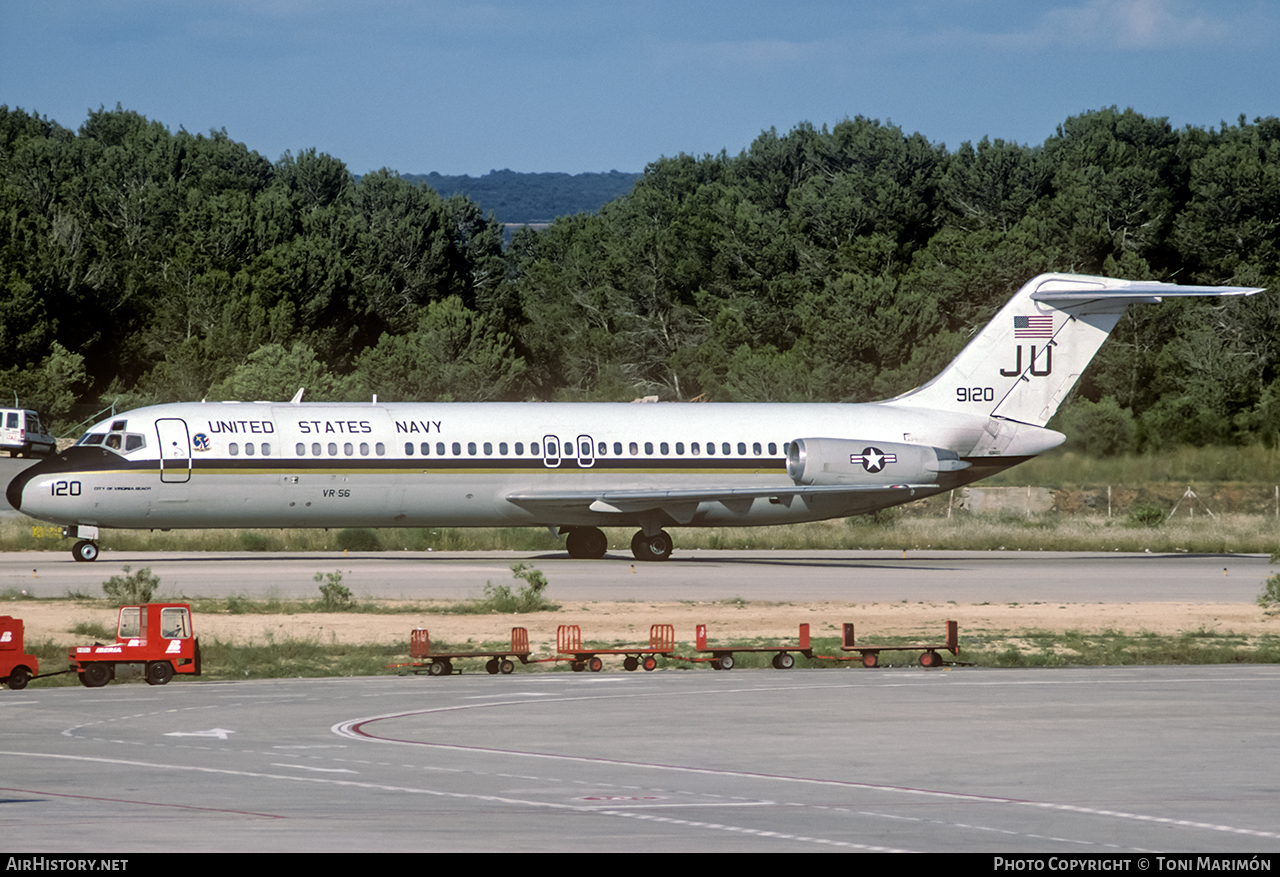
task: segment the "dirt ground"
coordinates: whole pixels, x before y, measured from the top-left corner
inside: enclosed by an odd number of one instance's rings
[[[1029,631],[1061,631],[1175,634],[1200,630],[1247,635],[1280,633],[1280,616],[1268,616],[1257,605],[1234,603],[1081,603],[973,604],[942,602],[851,603],[615,602],[565,602],[559,611],[521,615],[367,614],[226,615],[201,613],[194,618],[197,635],[241,644],[286,639],[316,639],[322,642],[361,643],[407,641],[412,628],[427,627],[434,644],[508,640],[512,626],[526,626],[535,652],[554,651],[557,624],[579,624],[584,640],[646,644],[651,623],[673,623],[678,642],[693,642],[695,625],[707,623],[709,640],[759,638],[771,641],[795,640],[800,623],[809,622],[813,636],[839,636],[843,621],[854,622],[860,643],[887,636],[904,636],[942,641],[946,619],[957,619],[962,648],[965,634]],[[90,639],[68,632],[75,623],[95,621],[114,629],[116,610],[64,601],[34,601],[5,604],[0,612],[24,619],[28,642],[48,639],[69,645]]]

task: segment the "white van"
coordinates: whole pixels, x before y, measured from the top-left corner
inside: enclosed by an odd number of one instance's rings
[[[57,446],[54,436],[45,433],[36,411],[28,409],[8,409],[0,408],[0,450],[8,450],[10,457],[26,456],[43,457],[52,454]]]

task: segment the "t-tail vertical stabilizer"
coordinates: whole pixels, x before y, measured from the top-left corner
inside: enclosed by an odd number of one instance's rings
[[[1013,423],[995,429],[1008,429],[1020,424],[1042,428],[1053,416],[1130,303],[1159,303],[1164,297],[1249,295],[1261,292],[1262,288],[1187,286],[1149,281],[1135,281],[1071,274],[1043,274],[1026,283],[977,336],[939,375],[922,387],[891,400],[887,404],[984,415]]]

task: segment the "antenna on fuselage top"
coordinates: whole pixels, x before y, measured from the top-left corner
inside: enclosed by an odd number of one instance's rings
[[[304,392],[304,388],[300,387],[299,389],[292,399],[290,404],[299,404],[301,401]]]

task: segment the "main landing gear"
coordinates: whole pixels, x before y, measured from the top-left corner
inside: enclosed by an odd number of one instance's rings
[[[73,558],[78,562],[91,562],[96,560],[99,555],[99,549],[95,542],[87,540],[83,540],[76,542],[72,549]]]
[[[632,540],[631,547],[634,557],[641,561],[656,561],[669,559],[673,548],[673,540],[666,531],[661,530],[651,536],[646,536],[643,531],[637,532]]]
[[[592,527],[586,528],[574,528],[569,530],[566,537],[566,546],[570,557],[577,559],[598,559],[603,557],[608,547],[607,537],[600,529]]]
[[[576,527],[567,530],[566,545],[570,557],[577,559],[598,559],[604,556],[608,547],[607,537],[600,529],[592,527]],[[641,561],[656,561],[669,559],[673,548],[673,540],[666,531],[659,530],[655,535],[646,536],[643,531],[637,532],[631,541],[631,549],[634,557]]]

